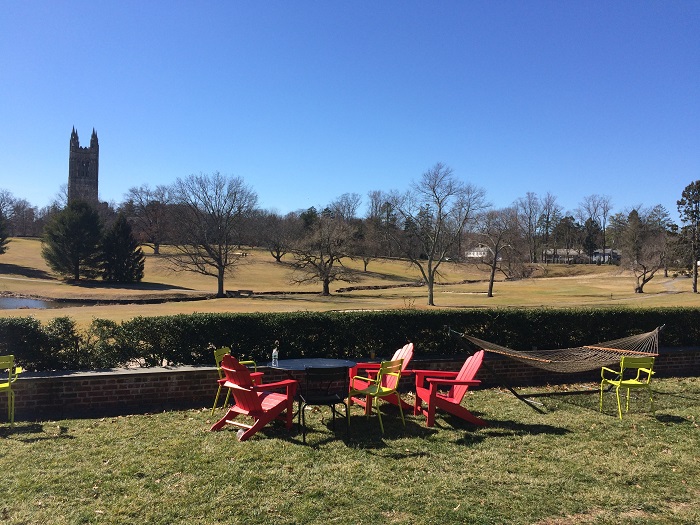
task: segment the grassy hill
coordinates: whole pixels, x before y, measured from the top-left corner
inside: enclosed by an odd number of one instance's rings
[[[109,285],[100,281],[89,283],[71,284],[53,276],[41,256],[41,243],[35,239],[12,239],[5,254],[0,256],[0,293],[57,299],[116,301],[135,301],[130,304],[110,304],[83,306],[46,310],[30,309],[1,311],[3,316],[34,316],[41,320],[67,315],[85,324],[95,317],[118,320],[130,317],[198,312],[310,311],[403,308],[427,308],[427,290],[423,287],[405,287],[420,280],[420,273],[403,260],[373,260],[365,273],[361,261],[347,261],[347,265],[354,270],[358,282],[352,284],[339,282],[331,286],[332,297],[320,297],[321,284],[296,285],[291,283],[291,266],[287,263],[278,263],[264,250],[250,249],[247,256],[226,283],[226,290],[252,290],[256,294],[251,297],[200,300],[183,302],[176,300],[212,297],[216,288],[215,278],[187,272],[174,272],[168,267],[166,259],[147,252],[144,282],[134,285]],[[436,305],[446,308],[497,307],[654,306],[700,306],[700,295],[692,294],[690,279],[656,276],[645,288],[646,294],[633,294],[633,277],[614,266],[578,265],[550,265],[537,267],[531,279],[497,282],[494,289],[495,297],[486,298],[487,274],[470,264],[443,263],[444,272],[435,294]],[[172,301],[156,304],[136,304],[144,299],[163,299]],[[350,287],[366,288],[338,293],[337,289]]]

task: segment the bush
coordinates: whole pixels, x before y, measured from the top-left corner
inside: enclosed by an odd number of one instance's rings
[[[358,312],[316,312],[225,314],[200,314],[152,317],[138,317],[118,323],[96,318],[85,332],[79,331],[71,319],[64,317],[55,319],[43,327],[33,318],[0,318],[0,352],[14,353],[19,364],[30,370],[71,369],[91,369],[123,366],[128,363],[141,362],[146,366],[173,365],[213,365],[212,347],[230,346],[235,355],[263,363],[269,361],[275,340],[280,340],[280,358],[318,357],[367,358],[373,349],[378,356],[387,356],[408,341],[416,343],[416,357],[464,354],[463,346],[448,335],[446,327],[519,350],[562,348],[594,343],[646,332],[665,324],[660,340],[663,347],[697,346],[700,341],[700,309],[682,308],[661,308],[657,309],[495,309]]]

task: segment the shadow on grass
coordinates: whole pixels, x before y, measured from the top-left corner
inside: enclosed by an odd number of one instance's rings
[[[61,426],[56,426],[54,430],[47,431],[42,424],[34,423],[19,423],[15,422],[14,429],[7,426],[0,428],[0,438],[6,438],[13,437],[25,443],[32,443],[56,438],[65,439],[74,439],[74,437],[67,434],[68,428]]]
[[[168,284],[146,282],[134,283],[115,283],[103,281],[91,280],[67,280],[66,283],[79,288],[95,289],[143,291],[155,291],[178,290],[191,290],[191,288]]]
[[[693,421],[682,417],[669,414],[660,414],[656,413],[655,416],[656,420],[662,423],[670,425],[671,424],[684,425],[688,425],[693,426]]]
[[[19,265],[8,263],[0,263],[0,274],[18,275],[23,277],[37,279],[54,280],[52,276],[46,271],[34,268],[30,268]]]
[[[488,426],[482,427],[471,424],[453,416],[443,418],[454,430],[463,429],[467,432],[459,439],[454,443],[469,446],[476,445],[487,439],[529,435],[565,435],[571,433],[570,429],[544,424],[526,424],[510,420],[499,420],[491,418],[486,419]]]

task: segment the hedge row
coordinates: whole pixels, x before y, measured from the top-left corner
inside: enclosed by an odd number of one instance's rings
[[[648,331],[665,324],[660,345],[667,347],[700,346],[700,309],[680,308],[655,309],[478,309],[460,310],[355,312],[235,314],[201,314],[153,317],[139,317],[119,323],[100,319],[94,320],[87,330],[79,330],[69,317],[57,318],[44,325],[32,318],[0,318],[0,354],[12,353],[23,367],[30,370],[74,370],[116,367],[138,362],[145,366],[213,364],[211,347],[230,346],[235,354],[261,362],[268,362],[275,340],[280,340],[280,357],[367,357],[372,349],[380,356],[388,355],[408,341],[416,343],[417,356],[458,354],[464,351],[447,333],[446,327],[516,349],[547,348],[563,348],[604,341]]]

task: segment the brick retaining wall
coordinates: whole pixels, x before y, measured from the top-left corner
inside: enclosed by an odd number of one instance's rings
[[[124,369],[89,372],[23,373],[14,385],[16,396],[16,421],[57,420],[78,417],[102,417],[187,408],[211,407],[216,391],[217,372],[214,367],[182,367]],[[485,365],[477,376],[485,387],[499,385],[498,381],[489,371],[490,367],[501,378],[512,386],[570,383],[600,380],[600,370],[577,374],[555,374],[521,364],[505,357],[486,353]],[[683,376],[700,376],[700,348],[673,348],[661,350],[655,365],[656,377]],[[411,368],[458,370],[461,366],[465,357],[425,360],[415,357]],[[285,372],[262,367],[267,382],[288,378]],[[0,397],[0,422],[4,423],[7,406],[7,395]],[[402,390],[413,391],[412,378],[408,377],[402,380]]]

